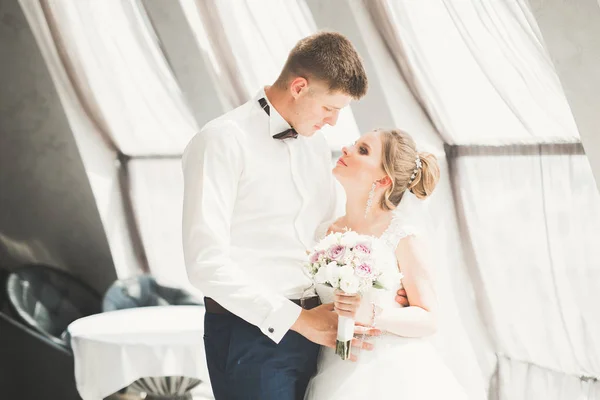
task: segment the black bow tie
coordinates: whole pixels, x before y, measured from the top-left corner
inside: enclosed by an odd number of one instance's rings
[[[275,139],[283,140],[284,139],[292,138],[296,139],[298,137],[298,133],[292,128],[286,130],[271,136]],[[270,107],[265,99],[266,98],[261,98],[258,100],[262,109],[270,116]]]

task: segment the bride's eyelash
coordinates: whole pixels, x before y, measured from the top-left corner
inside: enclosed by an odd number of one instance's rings
[[[362,146],[360,146],[359,149],[359,154],[364,155],[368,155],[368,151],[366,147]],[[354,141],[356,142],[352,143],[352,146],[356,146],[358,143],[358,141]]]

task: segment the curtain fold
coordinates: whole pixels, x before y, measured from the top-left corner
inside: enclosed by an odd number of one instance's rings
[[[496,400],[518,400],[541,399],[600,399],[600,385],[597,378],[592,377],[566,374],[560,371],[554,370],[525,361],[512,359],[502,355],[498,355],[498,385],[504,389],[500,392],[493,392],[489,398]]]
[[[147,243],[139,231],[139,216],[135,214],[129,186],[132,173],[128,164],[132,157],[179,156],[198,127],[185,102],[140,1],[103,1],[83,0],[75,2],[58,2],[47,0],[21,0],[20,3],[42,52],[60,97],[84,163],[102,220],[119,277],[124,277],[148,269],[147,250],[161,243]]]
[[[189,283],[185,266],[181,242],[183,203],[183,175],[181,169],[181,162],[179,158],[163,159],[135,159],[130,161],[131,180],[130,185],[132,200],[132,204],[139,222],[140,233],[152,275],[161,283],[169,286],[180,287],[193,292],[201,298],[202,294]]]
[[[379,0],[364,0],[367,8],[384,38],[399,69],[447,144],[474,144],[501,145],[517,143],[538,143],[579,142],[579,135],[559,81],[543,45],[539,31],[524,0],[513,0],[502,2],[491,0],[438,0],[426,2]]]
[[[197,126],[186,105],[143,9],[137,1],[113,1],[99,2],[88,0],[73,2],[53,2],[46,0],[38,0],[61,57],[61,62],[67,73],[71,84],[87,114],[113,148],[129,156],[160,154],[180,154],[191,137],[197,130]]]
[[[443,142],[424,110],[409,88],[409,84],[400,72],[386,48],[385,41],[378,33],[379,21],[369,17],[368,2],[351,2],[349,6],[360,35],[368,46],[366,52],[368,71],[376,96],[369,92],[363,103],[364,107],[387,107],[393,120],[392,125],[405,130],[414,137],[419,150],[433,153],[437,156],[441,171],[441,179],[433,195],[414,211],[421,216],[431,250],[432,263],[436,268],[436,285],[440,307],[438,332],[432,340],[458,380],[465,387],[470,399],[481,399],[485,397],[487,380],[493,373],[496,360],[488,332],[483,325],[474,300],[475,293],[461,244],[449,177],[448,162],[445,155]]]
[[[206,59],[226,101],[232,107],[238,106],[252,97],[260,88],[275,81],[287,58],[288,53],[299,40],[315,32],[316,26],[308,8],[303,0],[288,1],[270,0],[221,0],[217,2],[209,0],[179,0],[193,30],[199,47],[203,49]],[[339,150],[342,146],[355,140],[360,136],[350,106],[342,110],[335,127],[324,126],[323,131],[332,150]]]
[[[598,375],[598,321],[594,319],[590,305],[599,303],[591,288],[600,283],[598,244],[600,232],[600,199],[569,108],[533,17],[523,0],[500,2],[489,0],[438,0],[424,3],[404,0],[373,0],[364,3],[404,78],[446,143],[450,174],[461,235],[461,243],[479,312],[485,323],[497,356],[496,367],[490,379],[490,399],[548,398],[597,398],[596,379]]]
[[[600,300],[594,289],[600,281],[600,250],[597,245],[600,239],[600,196],[593,181],[588,161],[579,146],[572,146],[572,155],[561,144],[558,152],[552,145],[538,146],[537,155],[532,149],[526,153],[518,147],[502,150],[472,149],[450,159],[455,193],[461,217],[463,244],[473,255],[473,279],[477,285],[478,299],[484,318],[492,336],[497,354],[513,360],[524,360],[561,376],[557,381],[545,382],[547,374],[531,374],[528,368],[516,367],[507,374],[507,366],[500,364],[497,371],[495,394],[499,399],[528,398],[524,393],[535,393],[537,387],[554,394],[542,398],[553,399],[575,398],[586,395],[587,386],[570,385],[575,392],[561,398],[562,384],[575,376],[599,377],[600,328],[594,307]]]

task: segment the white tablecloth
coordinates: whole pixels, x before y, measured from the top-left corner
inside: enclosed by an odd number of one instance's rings
[[[184,376],[209,381],[206,364],[203,337],[204,308],[200,306],[165,306],[129,309],[93,315],[73,322],[68,328],[75,359],[75,375],[78,391],[84,400],[100,400],[143,377],[176,376]]]

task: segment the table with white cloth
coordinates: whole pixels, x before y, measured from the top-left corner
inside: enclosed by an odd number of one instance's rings
[[[140,378],[180,376],[199,379],[204,382],[209,382],[203,339],[204,306],[161,306],[128,309],[97,314],[74,321],[68,326],[75,362],[75,377],[78,391],[84,400],[100,400],[129,385]]]

